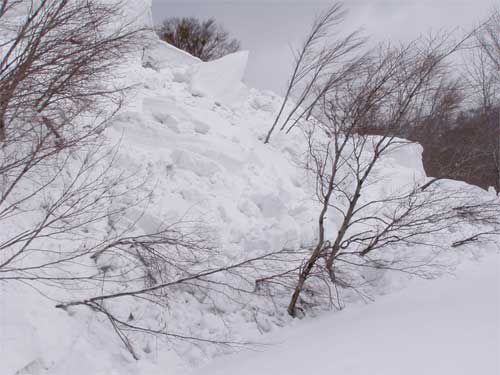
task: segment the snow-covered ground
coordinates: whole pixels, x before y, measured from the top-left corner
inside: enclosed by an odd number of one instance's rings
[[[364,305],[352,306],[338,313],[328,313],[313,319],[306,319],[266,339],[274,345],[218,359],[193,374],[198,375],[302,375],[306,374],[323,375],[339,374],[346,375],[468,375],[472,374],[493,375],[500,373],[500,258],[496,255],[490,255],[477,262],[472,262],[462,265],[453,277],[444,277],[438,280],[414,282],[403,291],[378,298],[376,302]]]
[[[264,145],[262,141],[282,101],[277,95],[248,88],[241,82],[249,53],[241,52],[210,63],[204,63],[160,41],[123,67],[123,78],[137,89],[128,97],[128,103],[105,132],[110,148],[119,145],[114,167],[147,182],[135,193],[150,196],[152,200],[136,225],[138,234],[152,231],[162,223],[173,223],[182,220],[199,223],[211,236],[217,253],[212,255],[216,264],[230,264],[281,248],[294,249],[310,246],[317,234],[318,205],[314,193],[314,180],[303,169],[304,145],[302,133],[276,134],[270,145]],[[445,278],[438,281],[413,282],[411,287],[402,290],[409,277],[382,272],[376,276],[381,282],[370,285],[372,295],[385,294],[399,290],[398,294],[377,297],[374,304],[350,306],[340,313],[324,313],[322,317],[295,321],[288,317],[285,308],[288,295],[272,305],[269,300],[251,296],[234,303],[220,295],[205,295],[188,290],[177,291],[169,302],[169,311],[160,311],[145,303],[119,306],[126,318],[132,312],[148,326],[164,322],[169,331],[198,337],[263,342],[256,352],[241,353],[230,358],[222,357],[199,374],[295,374],[307,372],[349,374],[494,374],[498,340],[498,256],[493,254],[495,245],[488,243],[489,250],[471,247],[456,251],[446,258],[450,266],[469,258],[469,250],[478,254],[491,253],[479,262],[468,262],[457,274],[457,279]],[[133,361],[106,319],[85,308],[63,311],[53,307],[57,302],[89,297],[103,292],[100,285],[81,290],[48,289],[35,290],[23,284],[0,283],[0,375],[175,375],[188,372],[185,368],[198,367],[231,350],[215,346],[149,337],[138,337],[133,342],[140,355],[141,361]],[[378,182],[371,185],[368,195],[375,198],[399,187],[427,179],[421,161],[421,146],[409,144],[385,158],[378,171]],[[448,244],[472,232],[474,228],[466,226],[442,238]],[[327,232],[335,233],[340,218],[333,213],[328,215]],[[129,5],[147,19],[147,0],[143,3],[131,1]],[[108,222],[104,220],[93,228],[98,233],[109,231]],[[29,224],[29,214],[25,222],[16,222],[4,227],[13,230]],[[464,184],[448,181],[443,185],[463,188]],[[479,189],[471,189],[479,195],[489,194]],[[9,233],[0,230],[0,240]]]

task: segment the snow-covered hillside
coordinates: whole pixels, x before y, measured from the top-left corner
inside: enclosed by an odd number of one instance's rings
[[[206,260],[219,266],[232,264],[281,249],[297,250],[309,247],[317,236],[318,203],[315,197],[314,180],[303,167],[306,150],[302,132],[277,133],[270,145],[262,142],[281,104],[281,98],[270,92],[263,92],[247,87],[242,80],[249,53],[240,52],[206,64],[160,41],[156,41],[122,68],[122,79],[133,88],[124,107],[104,134],[113,162],[113,170],[134,176],[127,188],[133,189],[135,197],[148,197],[147,204],[141,205],[123,220],[136,223],[135,233],[145,233],[169,223],[189,223],[209,237],[214,251]],[[62,310],[54,307],[57,302],[83,298],[102,292],[105,286],[93,285],[76,290],[70,288],[47,292],[45,284],[36,289],[22,283],[0,283],[0,375],[144,375],[177,374],[210,361],[213,357],[234,351],[232,347],[141,335],[133,340],[140,361],[131,357],[107,320],[86,307]],[[281,366],[276,358],[308,356],[316,353],[303,352],[296,342],[322,352],[332,371],[357,374],[368,373],[358,363],[365,360],[379,364],[382,358],[373,354],[373,347],[386,340],[385,331],[372,330],[380,318],[388,330],[414,323],[408,335],[418,334],[418,326],[427,323],[418,321],[436,313],[444,322],[448,312],[470,305],[460,319],[442,327],[441,344],[447,345],[445,338],[469,340],[469,336],[453,335],[453,330],[466,319],[481,318],[472,313],[475,305],[481,312],[493,306],[498,297],[498,289],[489,297],[484,293],[468,296],[484,285],[498,282],[495,264],[499,256],[491,255],[487,261],[471,267],[478,276],[457,285],[449,279],[441,283],[443,292],[450,291],[442,309],[435,291],[429,299],[424,298],[432,283],[421,289],[410,289],[401,297],[387,297],[378,305],[357,308],[300,324],[290,336],[288,344],[261,356],[256,352],[246,359],[259,365],[246,368],[247,373],[290,373],[291,368],[265,367],[260,358],[274,366]],[[147,325],[157,323],[186,336],[243,342],[273,342],[278,336],[268,335],[293,321],[286,313],[287,295],[269,299],[251,295],[224,294],[206,294],[187,289],[176,291],[165,312],[146,304],[123,302],[117,307],[124,316],[139,318]],[[378,168],[378,180],[370,186],[369,196],[380,197],[405,185],[428,181],[421,160],[421,147],[415,144],[399,148],[386,157]],[[366,270],[367,279],[378,279],[368,286],[374,295],[399,289],[409,281],[406,275]],[[421,315],[415,313],[415,321],[404,320],[396,310],[400,303],[409,306],[414,297],[422,300]],[[470,253],[461,250],[442,259],[448,267],[470,257]],[[484,327],[494,321],[493,312],[489,312],[480,332],[472,340],[486,339],[492,345],[496,345]],[[491,196],[487,192],[452,181],[443,181],[443,188],[460,187],[480,196]],[[236,356],[232,367],[202,370],[206,375],[240,372]],[[472,233],[474,228],[464,226],[460,232],[446,233],[446,241],[450,243]],[[329,234],[336,233],[339,221],[338,214],[330,213],[326,227]],[[148,3],[132,2],[130,6],[148,20]],[[471,250],[477,257],[496,248],[494,242]],[[388,351],[406,342],[399,336],[386,343]],[[426,353],[434,354],[434,365],[438,366],[437,343],[432,341]],[[443,358],[451,360],[450,348],[457,348],[463,356],[469,346],[449,346]],[[75,274],[88,267],[104,266],[90,262],[73,266]],[[103,220],[95,229],[98,234],[114,224]],[[109,203],[114,207],[130,203],[112,197]],[[402,370],[401,362],[415,357],[400,357],[392,368]],[[467,286],[461,299],[449,310],[463,286]],[[354,292],[347,292],[345,298],[360,303]],[[343,353],[342,363],[336,367],[335,353]],[[492,348],[488,346],[483,358],[490,362]],[[316,332],[307,343],[301,340],[310,331]],[[311,371],[316,369],[294,365],[295,370]],[[117,282],[112,291],[128,287]],[[378,366],[373,373],[390,373]],[[491,362],[480,369],[495,369]],[[352,331],[349,326],[359,323],[359,327]],[[322,341],[313,340],[322,333]],[[407,319],[409,310],[401,311]],[[371,352],[368,360],[364,352]]]

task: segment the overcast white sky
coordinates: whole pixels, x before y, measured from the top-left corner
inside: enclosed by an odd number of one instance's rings
[[[249,86],[281,92],[286,82],[291,65],[290,44],[297,45],[307,31],[314,16],[334,2],[326,0],[153,0],[153,16],[156,23],[160,23],[162,19],[175,16],[192,16],[200,18],[214,18],[226,28],[232,35],[240,40],[243,48],[250,51],[250,58],[245,79]],[[373,40],[409,40],[427,32],[460,28],[468,29],[486,17],[496,2],[489,0],[345,0],[344,5],[350,11],[345,26],[354,29],[362,26],[366,34],[371,36]]]

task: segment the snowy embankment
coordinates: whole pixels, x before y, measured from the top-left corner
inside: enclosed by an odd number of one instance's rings
[[[303,168],[305,146],[300,131],[286,135],[278,132],[269,146],[262,141],[281,103],[277,95],[248,88],[241,82],[249,54],[241,52],[210,63],[204,63],[166,44],[158,42],[122,69],[125,82],[136,87],[125,106],[105,133],[109,148],[119,145],[113,168],[132,174],[144,182],[134,193],[152,198],[146,208],[129,221],[137,220],[137,233],[153,231],[162,223],[197,222],[210,235],[217,252],[213,257],[219,263],[229,264],[277,250],[307,248],[316,238],[318,207],[314,192],[314,180]],[[328,370],[345,374],[367,373],[372,362],[376,373],[408,373],[408,369],[418,368],[427,374],[425,352],[433,359],[450,358],[453,349],[463,361],[475,341],[484,340],[472,361],[484,359],[476,368],[479,374],[483,363],[490,370],[495,340],[483,330],[494,325],[494,306],[498,301],[496,254],[485,262],[471,266],[458,281],[449,279],[409,289],[400,295],[385,297],[374,305],[349,308],[340,313],[300,322],[290,331],[284,330],[274,337],[280,326],[293,323],[286,313],[287,294],[273,306],[268,299],[249,296],[232,304],[221,295],[206,295],[186,289],[173,293],[166,312],[146,304],[119,305],[125,318],[132,314],[152,326],[163,321],[167,330],[197,337],[265,342],[286,341],[265,353],[253,353],[235,357],[227,368],[218,364],[203,371],[207,374],[234,373],[270,374]],[[186,341],[164,340],[154,337],[133,338],[141,360],[135,361],[125,349],[107,320],[86,308],[62,310],[53,308],[57,302],[89,297],[102,292],[101,288],[77,290],[41,288],[41,293],[23,284],[0,283],[0,375],[141,375],[178,374],[186,365],[198,366],[223,353],[225,348]],[[371,185],[369,195],[375,198],[403,185],[427,180],[421,161],[421,146],[409,145],[395,151],[381,162],[378,182]],[[407,276],[396,278],[381,271],[377,278],[383,281],[369,286],[374,294],[392,292],[397,282],[406,283]],[[480,324],[475,337],[454,331],[467,318],[462,329]],[[340,220],[334,213],[328,216],[327,232],[334,233]],[[466,236],[473,229],[464,227],[462,233],[448,233],[447,242]],[[93,227],[97,233],[109,231],[107,221]],[[449,258],[454,264],[463,257],[458,252]],[[118,206],[128,202],[112,201],[109,205]],[[454,318],[446,319],[448,313],[459,312]],[[421,355],[421,366],[413,365]],[[53,249],[61,244],[48,243]],[[488,194],[476,188],[476,194]]]
[[[487,374],[492,375],[500,373],[500,294],[499,259],[496,254],[475,262],[461,266],[454,277],[445,277],[438,280],[414,282],[403,291],[378,298],[376,302],[366,305],[352,306],[340,312],[302,321],[270,338],[268,342],[274,342],[274,346],[264,348],[260,351],[248,352],[218,359],[208,366],[200,369],[195,375],[266,375],[277,374],[300,375],[309,373],[316,375],[345,374],[356,375],[376,374],[385,375],[454,375]]]

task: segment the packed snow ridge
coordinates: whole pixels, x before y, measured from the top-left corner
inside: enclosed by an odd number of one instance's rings
[[[303,168],[304,145],[301,133],[277,134],[269,146],[262,141],[278,110],[282,99],[275,94],[248,88],[242,81],[249,54],[245,51],[230,55],[219,60],[205,63],[158,40],[123,67],[123,78],[136,88],[121,111],[105,134],[110,149],[118,145],[115,168],[136,174],[147,181],[140,192],[151,195],[151,200],[137,224],[139,231],[154,231],[160,224],[187,221],[201,223],[228,264],[282,248],[294,249],[309,246],[316,238],[318,206],[314,193],[314,181]],[[18,284],[14,287],[0,284],[0,304],[0,374],[5,375],[134,375],[177,374],[193,366],[198,366],[229,349],[183,341],[177,342],[148,337],[135,342],[140,352],[140,361],[133,360],[105,319],[84,309],[56,310],[53,302],[33,289]],[[123,306],[124,311],[142,314],[144,321],[164,319],[169,330],[204,337],[224,337],[228,332],[238,341],[266,342],[269,333],[290,322],[285,309],[272,307],[268,301],[257,301],[249,297],[246,305],[225,303],[221,296],[210,296],[211,302],[186,291],[174,300],[167,318],[144,310],[139,306]],[[389,190],[427,179],[421,160],[421,146],[408,145],[395,151],[385,159],[380,169],[380,183],[373,185],[370,194],[383,196]],[[375,286],[379,293],[387,293],[405,283],[407,278],[381,275],[381,282]],[[128,2],[135,11],[140,10],[148,23],[147,2]],[[334,214],[328,216],[327,230],[332,234],[338,221]],[[346,325],[350,324],[347,311],[340,318]],[[470,188],[476,194],[488,194],[479,189]],[[394,309],[389,299],[384,305],[389,309]],[[445,184],[459,184],[448,180]],[[363,337],[350,339],[362,341]]]

